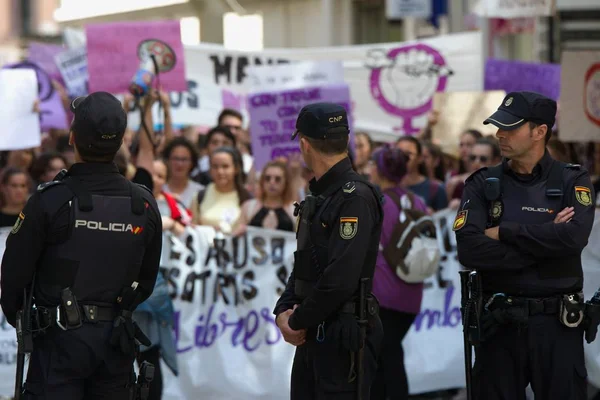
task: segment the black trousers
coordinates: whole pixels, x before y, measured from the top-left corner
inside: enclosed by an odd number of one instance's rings
[[[503,325],[494,335],[477,347],[475,351],[476,357],[473,369],[474,400],[525,400],[525,387],[530,383],[535,394],[535,400],[587,400],[587,374],[584,361],[583,342],[583,328],[566,328],[555,315],[539,315],[530,317],[527,326]]]
[[[107,321],[96,324],[84,324],[78,329],[63,331],[57,328],[49,329],[44,335],[34,339],[34,350],[31,356],[25,386],[24,399],[35,400],[102,400],[129,400],[129,387],[133,371],[133,357],[126,356],[108,344],[113,324]]]
[[[356,370],[353,366],[358,362],[357,357],[346,350],[341,349],[338,342],[328,341],[326,337],[320,344],[311,334],[304,345],[297,347],[292,368],[291,385],[291,400],[355,400],[357,388],[356,379],[349,383],[349,379]],[[365,343],[363,367],[364,374],[363,385],[363,400],[369,400],[370,390],[377,368],[377,359],[379,355],[383,338],[383,329],[379,317],[373,317],[370,321],[370,325],[367,331],[367,339]]]
[[[381,308],[379,313],[384,331],[384,337],[382,351],[379,359],[377,372],[375,380],[371,388],[371,400],[403,400],[408,399],[409,393],[409,387],[404,362],[404,353],[402,345],[402,341],[416,317],[416,314],[412,314]]]
[[[163,384],[161,367],[160,362],[160,350],[159,346],[155,346],[143,352],[140,352],[137,357],[138,367],[145,361],[152,363],[155,367],[155,371],[153,380],[150,384],[149,396],[147,400],[160,400],[162,397]]]

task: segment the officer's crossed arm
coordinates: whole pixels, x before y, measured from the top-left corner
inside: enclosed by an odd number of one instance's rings
[[[16,312],[23,307],[23,290],[30,285],[39,258],[43,251],[46,239],[46,233],[47,219],[42,206],[43,202],[40,192],[35,192],[30,198],[17,219],[13,228],[6,241],[6,247],[2,261],[0,278],[1,294],[1,307],[10,325],[15,326]]]
[[[345,197],[331,230],[331,234],[328,245],[328,264],[313,289],[312,295],[304,299],[300,306],[295,310],[289,320],[289,325],[292,329],[297,330],[318,325],[339,308],[345,302],[350,300],[352,296],[357,290],[368,250],[368,244],[372,241],[376,224],[379,220],[378,206],[374,197],[354,192],[352,196]]]
[[[488,218],[489,206],[484,195],[484,180],[483,173],[476,173],[467,179],[460,207],[455,220],[453,228],[456,234],[458,255],[459,261],[465,268],[483,270],[517,270],[533,264],[534,258],[520,251],[515,246],[492,239],[484,235]]]
[[[574,207],[573,215],[569,222],[563,223],[548,222],[543,224],[520,224],[516,222],[501,222],[499,229],[499,237],[502,242],[514,245],[522,251],[527,252],[536,257],[548,257],[579,253],[587,244],[594,220],[595,209],[594,204],[594,191],[587,171],[568,168],[564,171],[572,178],[565,177],[570,184],[564,186],[568,188],[564,194],[566,198],[564,204],[568,207]],[[556,210],[557,213],[562,210]]]

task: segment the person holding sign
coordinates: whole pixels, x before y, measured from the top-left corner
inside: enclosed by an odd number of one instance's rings
[[[587,323],[584,308],[581,254],[588,241],[594,220],[593,190],[588,172],[579,165],[568,164],[552,159],[546,148],[556,116],[556,101],[534,92],[512,92],[507,94],[497,111],[483,122],[498,127],[497,135],[504,160],[496,166],[481,168],[467,179],[460,207],[453,226],[456,235],[459,262],[469,269],[468,290],[463,292],[465,333],[468,333],[467,354],[471,344],[475,346],[475,364],[472,369],[472,399],[484,400],[524,399],[526,386],[530,383],[537,400],[585,400],[587,386],[583,347],[583,333]],[[467,382],[471,381],[471,363],[466,359]]]
[[[379,306],[371,291],[383,216],[379,191],[353,170],[347,152],[349,136],[348,120],[345,108],[328,102],[306,105],[300,112],[292,139],[299,137],[301,153],[306,165],[315,174],[309,185],[310,193],[298,208],[300,220],[297,236],[298,243],[293,270],[284,291],[274,309],[277,324],[287,342],[297,347],[292,370],[291,400],[328,399],[369,399],[371,383],[374,379],[383,338],[383,329],[378,314]]]

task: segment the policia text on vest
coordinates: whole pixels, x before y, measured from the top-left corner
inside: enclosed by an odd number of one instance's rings
[[[552,159],[545,148],[556,116],[556,101],[532,92],[512,92],[507,94],[497,111],[483,122],[495,125],[499,129],[496,133],[504,160],[500,165],[479,170],[467,179],[462,200],[453,227],[456,234],[459,263],[472,272],[461,274],[463,316],[469,398],[478,400],[525,399],[524,389],[530,384],[537,400],[585,400],[587,383],[583,352],[583,336],[586,329],[590,340],[595,321],[590,308],[584,305],[581,254],[588,241],[594,220],[593,189],[588,172],[578,165],[566,164]],[[475,348],[475,362],[471,371],[468,351],[473,344]]]

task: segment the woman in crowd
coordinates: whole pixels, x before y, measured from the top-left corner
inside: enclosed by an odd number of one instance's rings
[[[357,173],[364,175],[367,174],[367,166],[370,159],[373,148],[373,141],[367,133],[363,132],[360,132],[355,134],[355,151],[354,164],[356,168]]]
[[[28,174],[17,168],[10,167],[3,170],[1,182],[2,204],[0,211],[0,227],[4,227],[13,226],[19,214],[23,209],[29,197],[30,181]]]
[[[469,129],[461,134],[459,144],[459,169],[457,174],[463,174],[468,172],[469,164],[469,158],[471,151],[477,140],[483,137],[482,133],[477,130],[473,129]]]
[[[231,147],[222,147],[215,150],[210,156],[210,174],[212,182],[193,199],[191,207],[194,224],[211,226],[225,234],[230,234],[235,229],[241,214],[241,205],[251,197],[244,185],[244,179],[242,159],[238,149]]]
[[[378,400],[392,399],[397,400],[408,399],[409,391],[404,361],[404,353],[401,343],[420,310],[423,293],[423,283],[407,283],[397,276],[394,269],[388,265],[381,251],[379,251],[373,280],[373,292],[380,304],[380,310],[379,314],[384,328],[384,339],[376,377],[371,389],[371,400]],[[427,208],[421,199],[402,187],[401,183],[407,171],[407,159],[401,150],[386,146],[375,151],[373,155],[373,165],[371,169],[371,181],[380,187],[385,197],[383,204],[384,222],[382,228],[380,243],[384,247],[389,241],[396,223],[400,217],[400,210],[396,203],[388,193],[392,191],[403,201],[411,202],[411,208],[425,212]]]
[[[205,146],[206,154],[201,157],[197,166],[192,173],[192,179],[197,182],[205,186],[209,184],[211,180],[209,171],[210,167],[210,156],[217,148],[224,147],[236,147],[236,139],[232,133],[227,127],[218,126],[211,129],[202,140],[199,139],[199,146],[201,141]]]
[[[456,209],[460,204],[466,180],[472,173],[484,167],[488,167],[498,164],[501,160],[501,152],[496,140],[491,137],[485,137],[477,140],[475,144],[472,148],[468,160],[468,172],[453,177],[447,184],[448,192],[451,193],[450,199],[451,197],[450,207]]]
[[[244,231],[246,226],[251,226],[288,231],[294,231],[294,217],[293,215],[294,207],[292,203],[294,199],[293,188],[290,181],[290,176],[286,164],[278,161],[272,161],[265,165],[260,176],[257,198],[248,200],[243,203],[238,227],[234,235],[240,234]]]
[[[441,148],[430,141],[423,141],[423,162],[425,166],[427,173],[427,177],[431,180],[441,184],[443,184],[446,177],[446,172],[443,160],[443,154]]]
[[[420,141],[414,137],[410,136],[403,136],[397,140],[396,147],[402,151],[407,158],[406,166],[407,170],[402,182],[403,186],[416,194],[422,198],[427,206],[430,213],[446,208],[448,206],[448,202],[444,185],[428,178],[426,175],[425,167],[422,162],[423,147]]]
[[[29,171],[33,162],[35,159],[35,154],[34,149],[25,149],[21,150],[17,150],[7,151],[3,153],[2,158],[3,160],[2,165],[6,168],[12,167],[21,169],[23,171]]]
[[[190,174],[198,162],[197,154],[193,145],[185,138],[179,137],[174,139],[166,145],[163,156],[167,164],[168,174],[167,181],[163,187],[164,191],[171,194],[178,199],[188,208],[190,207],[193,199],[199,190],[204,189],[202,185],[190,179]]]
[[[50,181],[63,169],[67,169],[67,161],[64,156],[57,152],[47,152],[41,154],[33,163],[31,167],[31,177],[33,180],[35,185]]]

